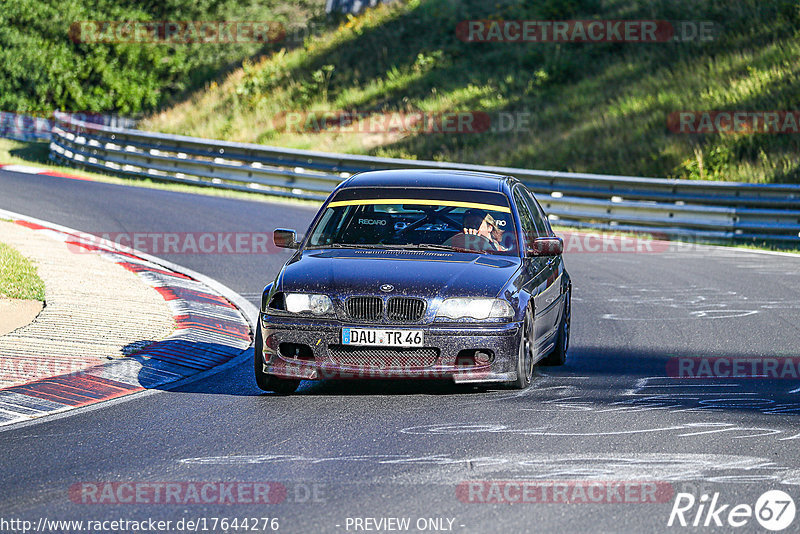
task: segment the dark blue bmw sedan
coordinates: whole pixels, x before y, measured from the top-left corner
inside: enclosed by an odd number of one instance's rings
[[[261,389],[291,394],[302,380],[345,378],[451,379],[458,383],[504,383],[520,389],[529,387],[536,364],[559,365],[565,362],[570,336],[571,284],[562,259],[563,241],[554,235],[542,208],[526,187],[513,177],[481,173],[438,170],[395,170],[360,173],[344,181],[329,196],[300,241],[293,230],[275,229],[275,245],[296,250],[272,283],[264,289],[256,335],[254,362],[256,382]]]

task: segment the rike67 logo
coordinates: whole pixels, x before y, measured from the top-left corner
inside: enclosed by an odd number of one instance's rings
[[[780,490],[770,490],[761,495],[753,507],[749,504],[736,504],[724,503],[720,501],[720,495],[717,491],[712,497],[704,493],[698,500],[692,493],[677,493],[668,521],[667,526],[679,525],[685,527],[728,527],[737,528],[748,525],[754,517],[762,528],[772,531],[782,531],[793,523],[796,512],[795,503],[791,496]]]

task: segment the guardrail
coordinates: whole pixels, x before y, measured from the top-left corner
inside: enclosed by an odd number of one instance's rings
[[[51,114],[44,114],[37,116],[8,112],[0,112],[0,137],[23,141],[50,141],[53,122]],[[71,113],[71,117],[107,126],[131,128],[135,127],[136,120],[131,118],[97,113]]]
[[[432,168],[488,172],[516,176],[535,193],[553,222],[567,226],[608,230],[649,232],[685,238],[734,241],[764,241],[800,246],[800,186],[789,184],[746,184],[730,182],[699,181],[540,171],[514,168],[373,157],[298,150],[212,140],[105,126],[79,120],[66,114],[55,112],[50,148],[52,159],[93,169],[145,178],[321,201],[345,178],[356,172],[379,169]]]

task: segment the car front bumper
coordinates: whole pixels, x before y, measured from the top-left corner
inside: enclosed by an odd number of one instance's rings
[[[460,324],[395,325],[346,323],[339,321],[269,315],[262,313],[260,318],[263,344],[263,372],[280,377],[308,380],[389,378],[404,379],[448,379],[458,383],[506,382],[516,379],[515,367],[521,329],[520,323]],[[371,328],[409,330],[422,330],[424,334],[424,348],[397,349],[386,347],[342,346],[341,341],[342,327]],[[475,364],[468,356],[476,351],[482,351],[492,356],[489,364]]]

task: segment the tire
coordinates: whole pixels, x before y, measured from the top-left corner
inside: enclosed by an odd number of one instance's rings
[[[528,388],[532,381],[534,367],[533,354],[533,315],[529,306],[525,313],[516,362],[516,367],[517,379],[509,383],[512,388],[523,390]]]
[[[260,320],[256,331],[254,353],[254,372],[257,385],[261,390],[274,392],[283,395],[288,395],[295,392],[300,383],[300,379],[283,379],[267,374],[263,372],[263,342],[260,323]]]
[[[558,366],[563,365],[566,361],[570,335],[571,311],[571,289],[566,293],[565,302],[565,307],[563,316],[560,325],[555,346],[551,353],[540,362],[545,366]]]

